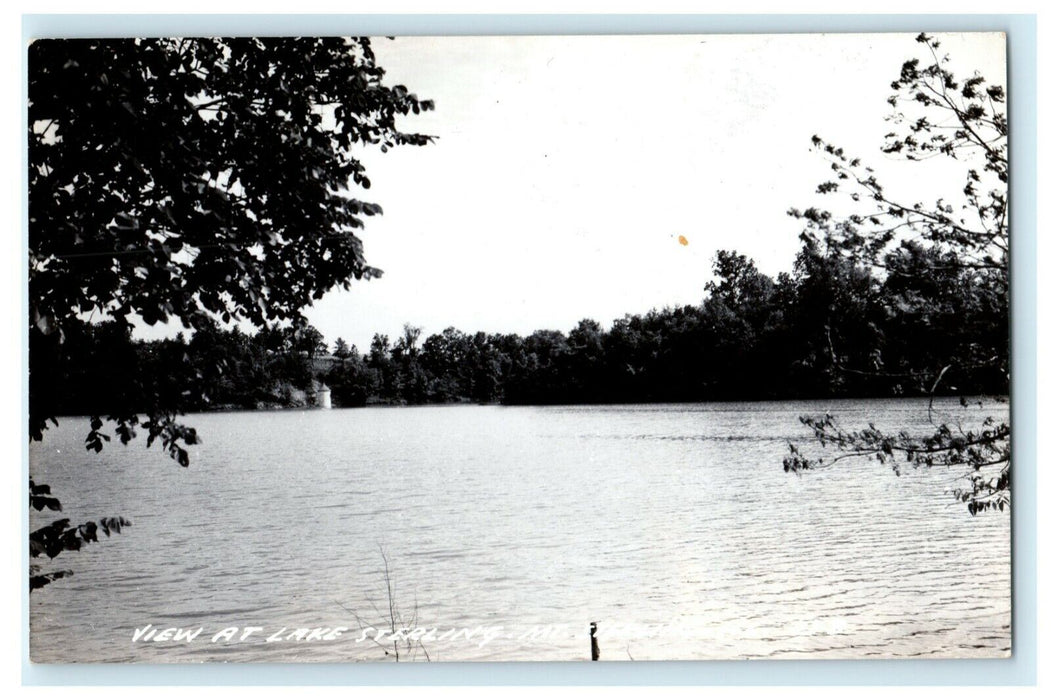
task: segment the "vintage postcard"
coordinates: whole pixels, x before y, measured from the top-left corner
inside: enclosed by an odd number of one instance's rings
[[[932,658],[1000,658],[1012,655],[1006,35],[996,33],[912,34],[38,39],[28,46],[29,623],[32,662],[373,662]]]

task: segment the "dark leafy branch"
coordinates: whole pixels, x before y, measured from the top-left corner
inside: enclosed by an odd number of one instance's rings
[[[401,85],[386,86],[368,38],[239,38],[50,41],[32,43],[29,59],[29,122],[30,314],[37,354],[59,351],[66,327],[92,313],[126,326],[134,316],[151,325],[174,320],[195,331],[214,322],[248,321],[259,328],[277,323],[304,326],[301,311],[329,290],[381,274],[365,262],[358,232],[381,208],[354,195],[372,186],[358,155],[363,146],[391,147],[429,144],[433,137],[398,130],[395,118],[433,109],[433,102],[419,99]],[[170,421],[179,405],[155,406],[147,418],[177,460],[184,452],[175,444],[186,435]],[[38,438],[53,415],[43,394],[31,401],[31,434]],[[97,450],[105,439],[94,433],[88,447]],[[123,411],[107,414],[128,419]]]
[[[107,517],[70,527],[70,519],[60,519],[29,534],[29,549],[30,557],[35,558],[45,555],[52,560],[64,551],[79,551],[84,544],[98,541],[99,531],[108,537],[113,533],[120,533],[122,528],[133,524],[123,517]],[[30,480],[29,485],[29,507],[38,511],[46,509],[61,512],[62,508],[58,499],[52,497],[50,489],[47,485],[37,484]],[[58,570],[43,572],[40,565],[30,564],[30,590],[38,589],[56,580],[73,575],[71,570]]]
[[[830,413],[822,417],[803,416],[800,421],[810,429],[821,446],[833,448],[836,456],[815,458],[805,456],[798,446],[790,443],[790,453],[783,461],[784,471],[794,473],[825,468],[845,459],[873,458],[882,464],[889,464],[899,476],[903,464],[915,467],[969,467],[970,489],[955,489],[953,493],[956,499],[967,504],[972,514],[991,509],[1001,510],[1010,505],[1010,429],[1007,423],[998,423],[991,417],[986,418],[979,429],[968,430],[944,423],[939,425],[930,434],[916,435],[903,431],[892,434],[884,433],[872,423],[862,430],[846,430]]]
[[[918,58],[905,61],[888,102],[896,111],[887,118],[896,128],[885,136],[883,153],[903,155],[908,162],[943,158],[965,164],[957,209],[946,195],[930,205],[889,194],[871,168],[815,135],[812,143],[828,160],[835,179],[818,185],[818,195],[847,194],[849,203],[865,206],[865,212],[835,216],[824,208],[790,209],[789,214],[805,223],[804,239],[822,247],[825,257],[880,270],[882,301],[913,328],[927,328],[934,352],[900,356],[871,369],[887,376],[910,375],[919,386],[929,386],[929,435],[885,434],[873,425],[859,431],[845,431],[832,416],[800,418],[820,445],[840,452],[836,457],[807,458],[794,443],[784,461],[784,470],[797,473],[851,458],[865,457],[892,464],[897,472],[901,462],[927,467],[968,468],[969,489],[954,489],[954,498],[966,504],[972,514],[1010,506],[1010,426],[987,417],[979,431],[935,423],[932,409],[935,389],[962,376],[989,373],[1009,379],[1008,327],[1008,137],[1004,90],[977,73],[960,81],[953,73],[938,40],[921,33],[916,40],[926,47],[931,62],[924,66]],[[836,361],[836,371],[847,373],[859,371]],[[842,323],[841,317],[828,316],[830,330]],[[836,356],[830,331],[829,349]],[[967,167],[977,158],[981,167]]]

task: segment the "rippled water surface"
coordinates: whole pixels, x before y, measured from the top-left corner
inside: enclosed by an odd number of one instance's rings
[[[55,559],[50,568],[72,568],[76,574],[31,594],[31,657],[36,661],[344,661],[393,659],[393,645],[361,629],[390,627],[390,599],[399,609],[395,619],[427,628],[415,659],[448,660],[574,660],[590,658],[588,623],[597,621],[602,659],[918,656],[1003,656],[1010,653],[1010,535],[1008,514],[972,517],[948,495],[960,474],[910,469],[897,478],[887,466],[859,461],[799,477],[782,472],[787,441],[806,437],[797,415],[830,409],[847,424],[922,428],[928,414],[924,401],[828,402],[525,408],[467,406],[209,414],[186,417],[203,437],[185,470],[140,439],[127,448],[111,444],[98,456],[83,451],[86,419],[66,419],[30,449],[30,476],[49,484],[73,522],[121,514],[135,523],[123,533]],[[133,641],[134,631],[148,626],[202,631],[192,642]],[[329,640],[295,640],[295,629],[349,628]],[[53,515],[32,513],[31,527],[49,523]],[[229,626],[239,628],[232,639],[212,637]],[[1006,407],[985,408],[1006,420]],[[261,628],[242,640],[245,626]]]

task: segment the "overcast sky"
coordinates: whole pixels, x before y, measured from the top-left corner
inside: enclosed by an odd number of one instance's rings
[[[791,269],[801,225],[784,214],[788,208],[821,204],[814,187],[828,177],[827,163],[809,148],[814,133],[861,156],[881,173],[886,186],[922,192],[931,179],[919,165],[890,162],[877,151],[887,127],[889,85],[907,58],[924,56],[913,34],[850,35],[397,38],[374,40],[378,63],[387,69],[389,79],[436,103],[436,111],[404,120],[400,127],[439,136],[435,145],[365,156],[373,188],[364,196],[383,205],[385,215],[368,220],[362,235],[368,263],[384,270],[384,277],[326,295],[307,315],[331,343],[338,335],[366,350],[374,331],[396,336],[405,322],[423,327],[425,337],[452,325],[465,331],[528,333],[541,327],[569,331],[581,318],[594,318],[606,327],[623,314],[701,301],[715,251],[732,248],[751,257],[767,275]],[[1004,84],[1004,43],[1000,34],[941,36],[960,74],[978,69],[992,81]]]

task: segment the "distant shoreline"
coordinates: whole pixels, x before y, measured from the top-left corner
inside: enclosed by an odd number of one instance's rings
[[[867,402],[929,401],[930,396],[913,395],[909,396],[854,396],[754,399],[714,399],[702,401],[658,401],[638,402],[515,404],[488,402],[457,401],[418,403],[379,401],[357,406],[334,406],[327,408],[312,406],[293,406],[269,405],[253,408],[226,405],[179,414],[185,416],[230,413],[256,413],[294,411],[316,411],[374,409],[464,407],[533,408],[564,408],[640,406],[683,406],[749,404],[773,404],[862,401]],[[969,401],[968,407],[987,409],[991,406],[1010,407],[1010,395],[978,397],[963,396]],[[934,397],[935,405],[944,408],[945,402],[956,402],[962,395],[939,395]],[[90,419],[90,414],[57,416],[59,423],[66,420]]]

